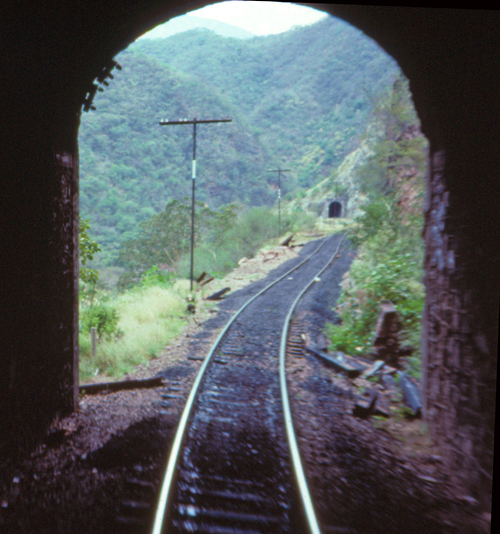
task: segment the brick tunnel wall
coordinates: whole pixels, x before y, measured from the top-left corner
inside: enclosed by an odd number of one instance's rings
[[[423,335],[424,412],[433,437],[441,447],[443,458],[466,491],[487,507],[491,507],[496,381],[496,366],[495,329],[487,326],[483,316],[495,312],[495,288],[497,284],[494,258],[497,252],[488,246],[489,233],[485,224],[482,236],[474,234],[472,222],[477,207],[470,188],[456,186],[460,181],[460,172],[442,149],[431,154],[429,164],[427,198],[425,209],[424,239],[426,243],[425,272],[426,300]],[[489,280],[493,299],[484,300],[485,280],[491,272],[493,278]]]

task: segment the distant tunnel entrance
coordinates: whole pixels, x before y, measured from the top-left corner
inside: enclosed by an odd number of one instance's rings
[[[342,211],[342,207],[341,203],[337,201],[334,201],[330,203],[329,208],[329,212],[328,217],[331,218],[339,218],[341,215]]]

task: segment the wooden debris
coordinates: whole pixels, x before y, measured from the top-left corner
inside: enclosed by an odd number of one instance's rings
[[[200,287],[202,287],[206,285],[215,279],[211,276],[209,277],[201,282],[200,285],[199,283]]]
[[[398,335],[401,328],[401,324],[399,319],[399,315],[393,304],[389,301],[381,302],[381,312],[377,321],[375,338],[373,342],[373,348],[377,355],[377,359],[383,360],[393,367],[398,367],[398,360],[400,349]]]
[[[231,290],[231,288],[229,287],[227,287],[205,298],[205,300],[218,300],[222,299],[224,294]]]
[[[392,392],[396,392],[397,390],[397,384],[391,374],[387,373],[383,373],[381,377],[382,384],[384,385],[385,389]]]
[[[155,378],[143,379],[127,380],[116,382],[109,382],[92,384],[80,385],[79,388],[80,393],[89,394],[93,394],[105,391],[116,391],[126,389],[131,389],[155,387],[161,386],[164,380],[160,377],[153,377]]]
[[[376,402],[378,397],[378,392],[374,389],[369,390],[370,397],[368,400],[362,399],[358,400],[354,406],[353,411],[354,416],[362,418],[366,418],[374,414]]]
[[[278,252],[271,251],[267,253],[265,253],[263,254],[264,258],[263,257],[263,262],[265,262],[273,260],[279,255]]]
[[[197,278],[196,282],[199,284],[200,284],[205,277],[207,273],[204,270],[201,275]]]
[[[374,410],[373,413],[374,416],[378,416],[388,418],[390,417],[390,413],[385,409],[380,406],[376,405]]]
[[[293,232],[292,234],[281,243],[280,244],[279,246],[290,246],[290,242],[291,242],[294,236]]]
[[[306,344],[306,349],[309,353],[315,356],[320,359],[323,363],[329,367],[334,368],[336,371],[344,373],[348,375],[348,377],[353,378],[359,375],[361,371],[344,362],[339,359],[329,355],[321,351],[316,347],[310,344]]]
[[[366,379],[372,376],[380,370],[385,364],[385,362],[381,360],[378,360],[374,362],[374,364],[363,372],[362,377]]]
[[[400,372],[398,376],[399,376],[399,385],[402,391],[403,395],[403,400],[406,405],[411,408],[415,417],[421,417],[421,412],[422,406],[420,401],[420,397],[418,389],[416,385],[408,379],[404,373]]]
[[[423,481],[427,482],[434,483],[438,484],[439,482],[438,480],[432,477],[424,475],[420,475],[416,474],[417,478]]]
[[[322,333],[320,333],[316,338],[316,344],[319,350],[325,351],[326,352],[327,351],[330,344],[330,340]]]
[[[347,355],[339,351],[337,352],[333,352],[332,355],[341,361],[344,361],[354,367],[360,370],[361,374],[371,366],[373,362],[371,362],[361,359],[359,356]]]

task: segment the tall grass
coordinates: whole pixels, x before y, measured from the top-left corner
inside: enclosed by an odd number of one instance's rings
[[[91,358],[90,337],[87,333],[80,334],[80,373],[81,381],[85,381],[99,373],[114,377],[119,377],[132,371],[134,366],[146,362],[157,355],[170,341],[178,335],[186,324],[185,313],[186,302],[185,298],[189,289],[189,281],[179,280],[170,288],[156,286],[150,287],[136,287],[120,295],[113,297],[108,301],[110,305],[116,306],[120,317],[118,327],[121,333],[119,337],[114,339],[105,339],[99,342],[95,358]]]

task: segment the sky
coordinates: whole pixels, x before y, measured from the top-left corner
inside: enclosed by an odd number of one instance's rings
[[[315,9],[284,2],[242,1],[226,1],[208,6],[188,13],[197,16],[217,20],[243,29],[260,36],[285,32],[295,26],[302,26],[314,23],[327,15],[323,12]]]

